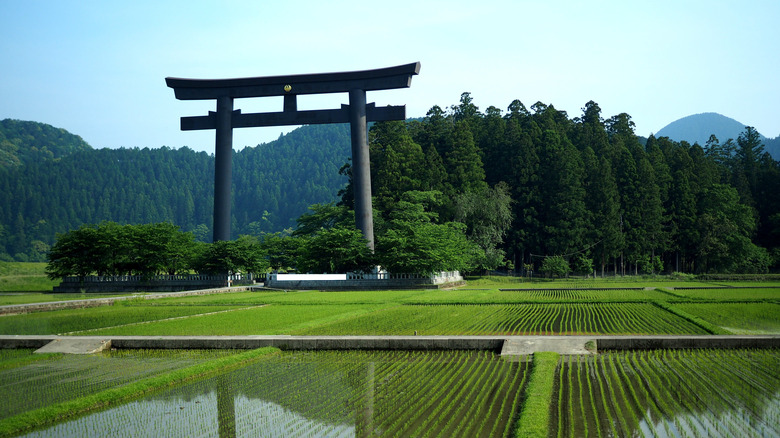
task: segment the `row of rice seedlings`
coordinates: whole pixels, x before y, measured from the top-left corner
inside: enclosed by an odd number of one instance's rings
[[[681,296],[692,299],[709,300],[751,300],[780,299],[780,287],[755,288],[726,287],[714,289],[675,289],[674,293]]]
[[[65,355],[27,363],[22,366],[0,370],[0,418],[6,418],[27,411],[98,392],[110,386],[119,386],[149,376],[232,353],[225,350],[180,350],[176,351],[160,350],[126,350],[103,354],[84,356]]]
[[[458,404],[458,409],[447,416],[448,420],[443,426],[439,427],[439,431],[436,437],[446,436],[476,436],[476,433],[468,433],[469,429],[476,424],[475,418],[482,418],[475,413],[485,410],[485,400],[489,393],[488,391],[482,391],[481,388],[485,387],[489,387],[491,383],[495,381],[500,382],[499,385],[503,385],[503,378],[499,379],[497,375],[501,375],[500,371],[501,367],[497,366],[495,362],[486,362],[485,365],[486,370],[482,371],[478,379],[474,379],[475,383],[471,384],[469,389],[464,392],[467,402]],[[491,353],[483,352],[486,356]],[[441,416],[437,420],[441,421]]]
[[[603,302],[618,301],[622,302],[633,301],[638,301],[640,302],[655,299],[663,299],[668,298],[668,295],[655,289],[644,290],[628,289],[604,289],[600,290],[584,289],[540,289],[536,290],[501,290],[486,297],[497,302],[503,302],[507,303],[532,301],[547,302],[572,301],[596,301]]]
[[[588,334],[707,334],[703,328],[672,313],[651,304],[629,303],[564,303],[560,304],[484,305],[406,305],[380,310],[361,316],[293,332],[293,334],[310,335],[405,335],[416,333],[423,335],[492,335],[496,334],[519,335]]]
[[[454,369],[450,371],[448,367],[444,367],[444,375],[441,370],[433,370],[426,374],[432,378],[426,382],[415,379],[406,382],[411,386],[420,386],[417,398],[413,398],[413,407],[407,412],[398,412],[390,415],[388,419],[381,423],[387,429],[382,431],[389,436],[399,436],[406,431],[417,430],[422,430],[423,425],[428,423],[430,418],[435,414],[438,408],[448,402],[452,393],[462,386],[462,379],[468,375],[473,375],[477,361],[473,360],[473,355],[459,355],[461,360],[457,362]],[[408,402],[404,396],[403,400]]]
[[[780,304],[772,303],[677,303],[673,305],[684,311],[699,317],[735,334],[753,334],[780,333]]]
[[[394,423],[408,425],[395,430],[394,436],[499,436],[490,434],[500,430],[503,437],[508,431],[512,411],[517,399],[518,385],[522,385],[526,378],[518,379],[516,375],[522,372],[516,368],[518,363],[506,363],[486,352],[472,353],[472,363],[464,373],[457,373],[457,381],[434,385],[433,394],[427,393],[428,402],[422,414],[416,413],[412,420],[397,421]],[[502,406],[503,412],[489,413],[493,404]],[[387,431],[389,436],[393,432],[392,428]],[[507,382],[511,382],[512,386],[507,386]],[[509,407],[506,400],[511,400]],[[419,418],[423,421],[413,421]]]
[[[725,352],[713,351],[706,351],[693,363],[689,357],[679,357],[673,352],[664,352],[663,360],[679,365],[681,380],[697,383],[696,388],[702,395],[697,400],[708,400],[706,408],[730,429],[739,431],[743,423],[751,423],[753,428],[761,430],[763,434],[770,432],[776,435],[780,430],[780,423],[767,421],[768,417],[775,416],[780,406],[775,394],[780,386],[780,379],[775,375],[768,375],[765,370],[760,370],[749,365],[749,360],[742,360],[732,368],[727,365],[735,362]],[[771,370],[780,369],[776,360]],[[766,403],[774,399],[775,403]]]
[[[559,437],[602,436],[777,436],[780,432],[780,398],[778,394],[780,379],[775,372],[780,366],[780,354],[775,350],[663,350],[653,351],[610,353],[584,359],[570,357],[564,360],[557,377],[559,386],[558,405],[554,410],[557,417],[552,423],[556,428],[551,435]]]
[[[439,437],[444,436],[446,437],[455,435],[464,436],[477,436],[480,430],[478,427],[478,422],[473,419],[482,418],[487,421],[487,414],[490,404],[487,400],[490,392],[481,390],[479,381],[472,393],[477,392],[470,403],[461,404],[461,408],[466,407],[465,413],[462,409],[459,413],[451,415],[445,425],[436,436]],[[494,361],[489,368],[488,373],[484,373],[481,382],[484,384],[495,381],[499,382],[499,387],[505,387],[507,377],[506,368],[497,366]],[[481,416],[476,414],[484,412]]]
[[[110,423],[112,428],[128,434],[153,434],[162,431],[191,436],[226,434],[264,436],[507,436],[525,380],[525,364],[505,361],[488,352],[339,352],[286,353],[219,376],[169,390],[123,406],[72,421],[69,425],[59,425],[57,431],[69,430],[72,435],[88,436],[93,424]],[[51,428],[47,433],[60,433]]]
[[[54,360],[59,359],[62,355],[53,353],[49,354],[34,354],[35,349],[20,349],[0,348],[0,370],[4,370],[24,366],[36,361],[49,360]]]
[[[168,320],[139,325],[96,330],[89,333],[96,335],[131,335],[154,336],[163,333],[167,335],[261,335],[288,334],[292,331],[306,328],[365,314],[377,308],[370,305],[267,305],[269,306],[247,308],[221,314],[202,315],[196,319]]]
[[[111,327],[126,324],[141,322],[147,322],[181,316],[188,316],[228,309],[233,307],[197,306],[108,306],[104,307],[77,309],[69,309],[18,315],[3,316],[0,320],[0,334],[29,335],[59,334],[104,327]]]
[[[453,361],[446,363],[425,361],[419,360],[419,366],[403,369],[401,373],[394,375],[394,380],[381,387],[380,394],[387,394],[379,399],[383,401],[376,407],[377,429],[389,433],[394,426],[397,431],[409,429],[417,425],[425,413],[436,400],[429,396],[437,386],[444,390],[455,384],[458,377],[462,375],[470,361],[468,355],[455,355]],[[407,414],[401,416],[397,406],[403,406],[405,402],[411,415]],[[437,379],[418,380],[415,376],[433,376]],[[404,391],[397,391],[400,386]]]
[[[519,304],[531,302],[591,301],[608,302],[641,302],[653,299],[669,299],[669,294],[653,289],[647,290],[608,288],[598,290],[588,289],[565,288],[567,289],[487,289],[483,290],[465,289],[450,291],[433,291],[410,296],[401,301],[406,304]]]

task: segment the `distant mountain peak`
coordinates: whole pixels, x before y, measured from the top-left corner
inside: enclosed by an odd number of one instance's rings
[[[746,125],[738,121],[715,112],[707,112],[692,115],[679,119],[667,125],[655,134],[656,137],[668,137],[673,140],[678,141],[686,141],[692,144],[697,143],[703,147],[709,139],[710,135],[715,135],[722,144],[730,138],[736,140],[741,133],[745,130]]]

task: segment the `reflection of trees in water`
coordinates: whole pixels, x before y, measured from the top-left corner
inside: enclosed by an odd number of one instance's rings
[[[558,376],[561,403],[554,411],[554,433],[564,436],[584,436],[587,430],[609,436],[780,436],[780,355],[777,350],[675,350],[608,353],[592,357],[570,357],[563,359]]]

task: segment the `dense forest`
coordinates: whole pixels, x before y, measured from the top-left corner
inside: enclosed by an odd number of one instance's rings
[[[560,256],[573,260],[590,260],[597,270],[629,273],[671,271],[694,272],[764,272],[776,265],[780,232],[780,165],[767,154],[757,132],[749,126],[737,139],[718,139],[713,136],[703,145],[672,141],[665,137],[643,139],[635,135],[633,122],[627,113],[604,119],[598,104],[589,101],[575,119],[549,105],[535,103],[529,111],[519,100],[511,103],[506,112],[492,106],[481,112],[473,103],[469,93],[462,94],[460,104],[445,110],[434,106],[423,120],[403,125],[377,124],[371,132],[372,166],[376,207],[385,212],[405,190],[439,190],[450,200],[438,213],[443,220],[463,220],[473,238],[488,236],[501,219],[494,216],[502,203],[491,203],[492,208],[474,207],[476,200],[495,199],[508,189],[512,223],[497,245],[514,268],[537,268],[545,257]],[[461,215],[463,206],[470,206],[471,217]]]
[[[776,267],[780,245],[780,164],[765,153],[761,137],[750,126],[735,139],[711,138],[703,145],[637,136],[630,115],[623,113],[605,119],[597,103],[587,102],[578,118],[539,102],[529,108],[514,100],[505,111],[492,106],[481,112],[468,93],[462,94],[459,104],[446,109],[434,106],[423,119],[375,124],[370,131],[372,182],[378,231],[408,193],[433,191],[443,193],[434,213],[437,222],[461,222],[469,239],[481,246],[488,255],[481,268],[537,269],[545,258],[556,255],[586,266],[590,263],[599,273],[684,272],[761,272]],[[213,155],[163,147],[159,149],[78,150],[54,159],[25,161],[0,167],[0,189],[3,195],[0,211],[0,258],[42,260],[56,233],[107,220],[123,223],[172,222],[204,241],[210,236],[213,183]],[[349,148],[349,129],[345,126],[305,126],[272,142],[235,152],[233,233],[256,235],[289,229],[310,204],[337,201],[349,207],[351,191],[347,181]]]
[[[5,120],[2,126],[13,126],[13,136],[6,131],[7,143],[15,145],[5,165],[0,168],[0,259],[33,260],[44,261],[47,249],[54,243],[56,234],[75,229],[81,225],[112,221],[122,224],[172,222],[202,240],[210,240],[213,210],[214,156],[203,152],[196,152],[186,147],[172,149],[167,147],[157,148],[92,149],[77,136],[69,135],[66,140],[79,146],[48,159],[49,154],[28,152],[34,148],[41,151],[38,132],[56,128],[37,123]],[[300,128],[272,142],[234,152],[233,236],[282,230],[294,226],[296,218],[307,211],[308,205],[334,201],[347,179],[338,171],[347,161],[350,149],[349,125],[323,125]]]

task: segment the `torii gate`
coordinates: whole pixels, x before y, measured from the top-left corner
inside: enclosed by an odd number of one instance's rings
[[[376,107],[374,103],[366,103],[366,91],[411,87],[411,76],[419,74],[420,62],[403,65],[373,70],[331,73],[227,79],[200,79],[166,78],[167,86],[174,89],[175,97],[180,100],[216,100],[216,112],[211,112],[206,116],[181,117],[181,130],[216,129],[214,215],[213,241],[230,239],[232,160],[232,128],[335,123],[351,123],[352,164],[356,224],[368,242],[369,248],[374,249],[369,150],[367,138],[367,121],[405,120],[405,106]],[[342,105],[340,109],[297,111],[297,96],[307,94],[342,93],[349,93],[349,105]],[[254,113],[245,114],[233,109],[233,99],[284,95],[283,112]]]

